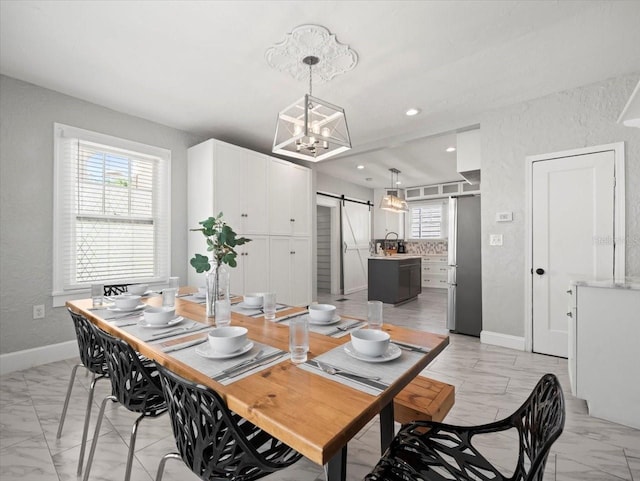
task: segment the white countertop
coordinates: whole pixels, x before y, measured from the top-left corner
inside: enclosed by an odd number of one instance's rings
[[[415,258],[417,259],[421,259],[421,255],[407,254],[395,254],[390,256],[380,255],[371,255],[370,254],[369,259],[380,260],[399,260]]]
[[[621,289],[640,290],[640,278],[632,277],[627,277],[624,281],[620,282],[609,280],[598,281],[596,280],[571,280],[570,285],[591,287],[606,288]]]

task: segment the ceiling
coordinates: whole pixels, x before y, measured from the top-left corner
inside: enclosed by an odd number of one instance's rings
[[[320,24],[357,52],[360,60],[354,69],[314,88],[314,95],[345,108],[354,149],[318,165],[319,171],[368,187],[389,187],[389,167],[398,167],[403,186],[428,184],[459,179],[455,171],[455,155],[443,151],[455,142],[455,130],[477,125],[481,112],[640,70],[640,2],[636,1],[301,1],[53,1],[1,0],[0,5],[0,73],[120,111],[200,135],[213,137],[267,153],[271,150],[277,112],[306,93],[307,85],[267,66],[264,52],[300,24]],[[423,113],[411,118],[403,114],[408,107],[419,107]]]

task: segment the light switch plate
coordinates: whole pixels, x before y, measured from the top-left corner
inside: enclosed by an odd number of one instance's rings
[[[490,245],[493,246],[502,246],[503,244],[503,236],[500,234],[491,234],[490,237]]]
[[[496,214],[496,222],[509,222],[513,221],[513,213],[511,212],[499,212],[497,213]]]

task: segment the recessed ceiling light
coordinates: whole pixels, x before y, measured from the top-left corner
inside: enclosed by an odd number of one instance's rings
[[[399,180],[394,183],[397,185],[401,185],[401,180],[400,182]]]
[[[452,152],[456,151],[456,148],[454,147],[448,147],[446,150],[446,152]]]
[[[408,116],[414,116],[420,113],[420,109],[416,108],[410,108],[404,113]]]
[[[361,170],[365,168],[364,165],[357,165],[357,169]]]

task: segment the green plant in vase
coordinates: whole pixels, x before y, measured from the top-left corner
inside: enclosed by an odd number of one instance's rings
[[[217,294],[220,290],[220,275],[224,263],[233,268],[237,266],[236,258],[237,254],[235,248],[251,241],[251,239],[237,236],[233,229],[223,220],[223,214],[221,211],[217,216],[198,222],[203,227],[190,230],[202,232],[206,239],[207,249],[211,254],[208,256],[196,253],[190,263],[198,273],[207,272],[207,317],[214,316],[214,307],[216,303]],[[228,272],[225,272],[227,285],[228,290]]]

